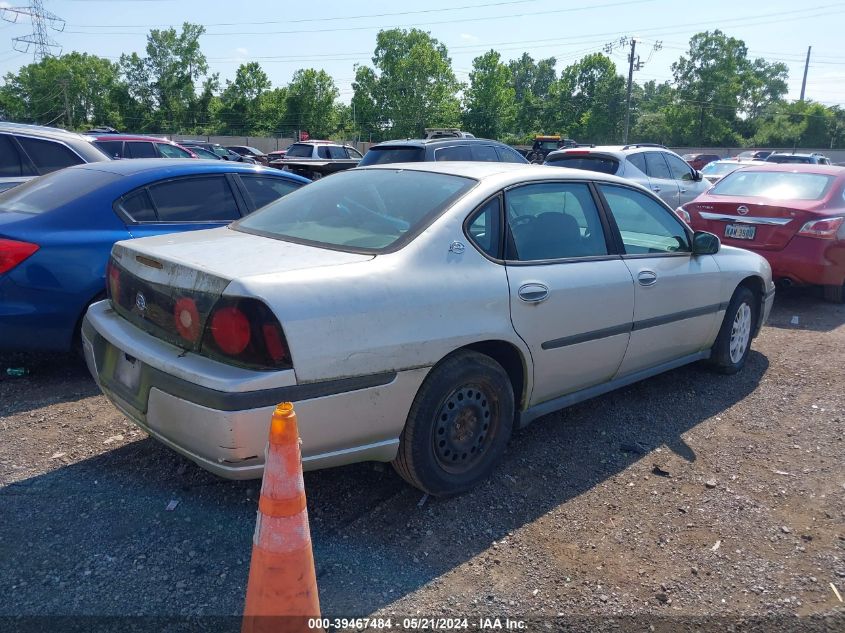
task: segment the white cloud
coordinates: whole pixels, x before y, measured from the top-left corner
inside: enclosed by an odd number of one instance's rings
[[[467,33],[461,33],[460,36],[461,40],[470,43],[475,43],[481,40],[480,38],[474,35]]]

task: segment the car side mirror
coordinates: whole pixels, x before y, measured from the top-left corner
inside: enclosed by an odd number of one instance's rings
[[[718,253],[721,245],[720,240],[715,234],[704,231],[695,231],[693,238],[693,255],[712,255]]]
[[[693,179],[695,182],[699,182],[703,179],[703,175],[702,174],[699,170],[693,170]]]

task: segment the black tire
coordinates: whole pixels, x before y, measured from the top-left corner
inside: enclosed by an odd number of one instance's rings
[[[751,290],[744,286],[739,286],[734,293],[726,310],[724,319],[715,342],[711,350],[710,365],[716,370],[724,374],[734,374],[741,370],[745,364],[750,351],[752,336],[760,308],[759,301]],[[741,354],[732,356],[731,351],[731,346],[734,341],[734,327],[735,323],[740,327],[739,321],[745,322],[741,317],[738,322],[737,316],[741,309],[744,313],[747,308],[750,320],[748,325],[747,338],[744,349]],[[737,331],[738,343],[742,339]],[[740,351],[738,345],[736,351]]]
[[[840,304],[845,303],[845,284],[837,286],[833,285],[827,285],[823,287],[824,299],[829,302]]]
[[[510,379],[502,367],[490,357],[471,351],[459,351],[442,361],[427,377],[416,395],[400,438],[399,450],[393,465],[398,474],[412,485],[434,496],[447,496],[465,492],[487,477],[504,451],[511,434],[514,418],[514,396]]]

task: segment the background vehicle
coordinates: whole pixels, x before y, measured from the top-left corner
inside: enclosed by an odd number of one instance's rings
[[[226,146],[227,149],[243,156],[249,157],[255,160],[257,164],[260,164],[266,166],[269,164],[269,159],[265,153],[253,147],[247,146]]]
[[[830,159],[819,153],[787,153],[776,152],[769,155],[765,160],[770,163],[776,163],[781,164],[785,163],[794,164],[808,164],[831,165]]]
[[[304,179],[275,170],[254,168],[233,163],[187,160],[141,159],[102,162],[95,167],[77,166],[39,178],[0,195],[0,350],[42,350],[65,351],[71,348],[85,309],[94,300],[103,296],[106,260],[115,240],[207,228],[228,223],[307,183]]]
[[[442,495],[464,491],[488,475],[503,451],[513,429],[547,413],[689,362],[708,358],[719,371],[732,374],[744,366],[751,340],[770,310],[774,294],[768,264],[760,256],[736,248],[719,252],[718,237],[694,232],[650,192],[629,181],[599,173],[500,163],[432,162],[351,169],[312,184],[223,229],[116,243],[109,266],[110,300],[91,306],[82,325],[86,359],[104,393],[138,424],[203,467],[230,478],[260,477],[269,413],[279,400],[296,401],[306,469],[367,460],[393,461],[402,478],[431,494]],[[184,317],[197,328],[179,327]]]
[[[405,162],[448,161],[469,161],[508,162],[524,164],[529,162],[513,148],[503,143],[486,139],[443,138],[435,139],[399,140],[382,142],[371,147],[358,166]]]
[[[95,145],[113,159],[131,158],[135,159],[142,158],[197,158],[196,154],[167,139],[140,135],[130,135],[111,133],[94,136]]]
[[[246,156],[242,156],[226,148],[219,144],[193,140],[180,140],[179,145],[192,151],[195,146],[213,153],[223,160],[238,162],[243,162],[251,164],[257,164],[253,158]]]
[[[288,148],[284,148],[286,149],[272,151],[267,154],[268,161],[268,165],[275,167],[277,166],[273,164],[275,161],[279,161],[285,157]]]
[[[195,146],[191,146],[189,151],[191,151],[196,157],[200,159],[213,160],[223,160],[225,159],[215,153],[201,147]]]
[[[284,158],[274,161],[273,167],[293,172],[308,178],[315,179],[358,166],[363,154],[353,147],[323,140],[310,140],[306,142],[298,142],[291,145],[287,148]]]
[[[827,300],[842,303],[845,296],[845,168],[820,165],[772,164],[768,162],[747,167],[729,174],[703,195],[678,210],[694,228],[715,233],[727,243],[757,252],[768,260],[776,280],[787,285],[822,285]]]
[[[645,143],[620,146],[610,146],[582,147],[552,152],[547,158],[545,165],[595,171],[616,175],[638,183],[652,190],[666,203],[674,208],[681,204],[692,200],[707,189],[709,185],[697,170],[692,169],[680,156],[660,145]]]
[[[726,175],[740,168],[751,165],[757,165],[764,164],[766,161],[752,160],[730,159],[724,159],[710,162],[701,169],[701,174],[710,184],[714,184]]]
[[[765,160],[769,155],[773,153],[773,150],[747,150],[738,154],[736,158],[740,159],[751,160]]]
[[[698,154],[695,153],[691,154],[686,154],[682,156],[682,159],[695,170],[701,170],[706,165],[711,162],[720,160],[720,156],[713,154]]]
[[[4,122],[0,122],[0,192],[25,182],[36,176],[43,175],[65,167],[84,163],[106,161],[110,158],[92,143],[92,139],[82,135],[55,128]]]
[[[573,147],[577,147],[578,143],[571,139],[562,138],[558,135],[536,135],[531,148],[519,146],[519,149],[530,163],[541,164],[545,161],[548,154],[559,149]]]
[[[425,128],[424,133],[424,138],[427,139],[452,138],[476,138],[473,134],[461,131],[460,129],[454,128]]]

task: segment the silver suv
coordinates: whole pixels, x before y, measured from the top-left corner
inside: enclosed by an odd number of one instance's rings
[[[606,146],[582,147],[553,151],[547,157],[544,164],[559,167],[565,167],[599,172],[619,176],[633,181],[650,189],[673,208],[692,200],[705,191],[710,185],[697,170],[692,169],[680,156],[661,145],[641,143],[622,146]]]

